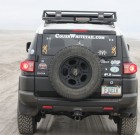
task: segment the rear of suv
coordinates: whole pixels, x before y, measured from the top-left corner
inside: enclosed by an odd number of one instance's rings
[[[116,12],[71,11],[51,11],[45,10],[42,17],[45,22],[37,31],[32,43],[28,42],[26,49],[28,53],[27,59],[20,64],[21,72],[19,79],[18,104],[18,129],[21,134],[32,134],[36,132],[37,124],[46,114],[61,115],[65,115],[76,120],[81,120],[86,117],[92,115],[109,115],[117,125],[119,135],[134,135],[136,131],[137,119],[137,98],[138,82],[136,77],[137,67],[131,60],[128,53],[129,47],[125,42],[123,37],[119,30],[114,23],[117,21]]]

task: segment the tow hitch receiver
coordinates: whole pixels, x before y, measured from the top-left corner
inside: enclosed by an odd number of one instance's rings
[[[82,111],[78,110],[74,111],[73,115],[73,119],[77,121],[79,121],[83,119],[83,115]]]

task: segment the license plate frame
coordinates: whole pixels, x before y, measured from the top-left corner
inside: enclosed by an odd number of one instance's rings
[[[103,85],[101,88],[101,95],[103,96],[107,96],[120,97],[122,94],[122,87],[118,85],[112,86]]]

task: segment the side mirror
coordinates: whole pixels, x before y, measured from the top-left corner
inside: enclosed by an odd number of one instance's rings
[[[127,44],[128,50],[130,50],[130,46],[131,45]]]
[[[27,53],[30,47],[31,43],[31,42],[27,42],[26,47],[26,51]]]

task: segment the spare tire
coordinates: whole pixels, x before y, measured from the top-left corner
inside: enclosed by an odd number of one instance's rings
[[[49,78],[52,85],[57,92],[57,93],[66,98],[74,100],[79,100],[85,98],[86,98],[95,92],[100,85],[101,81],[101,68],[98,56],[92,52],[88,49],[84,47],[76,45],[72,46],[70,46],[65,48],[61,50],[55,55],[50,64],[49,69]]]

